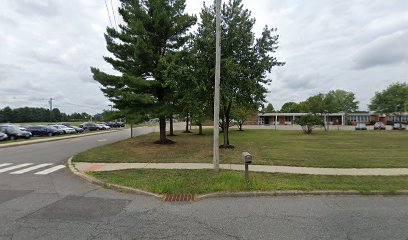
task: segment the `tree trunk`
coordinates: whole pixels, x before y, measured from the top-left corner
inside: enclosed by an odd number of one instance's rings
[[[234,146],[232,145],[230,145],[229,138],[229,131],[230,117],[231,104],[232,106],[231,101],[228,106],[223,108],[224,112],[224,132],[224,143],[222,147],[223,148],[234,148]]]
[[[133,122],[130,123],[130,129],[131,127],[130,131],[131,129],[131,138],[133,138]]]
[[[324,113],[323,115],[323,123],[324,131],[327,131],[326,115]]]
[[[174,133],[173,120],[173,116],[170,116],[170,126],[169,135],[167,136],[176,136]]]
[[[159,140],[154,143],[159,144],[171,144],[176,143],[172,141],[168,139],[167,140],[166,133],[166,117],[164,116],[160,116],[159,119],[160,136],[160,140]]]
[[[227,138],[227,134],[228,130],[227,125],[227,121],[225,111],[226,113],[226,109],[224,106],[223,111],[224,109],[223,120],[223,146],[225,149],[227,145],[228,147]]]
[[[327,130],[328,132],[330,128],[329,124],[330,126],[329,120],[328,122],[329,118],[329,114],[327,114],[326,121],[327,126]]]
[[[229,114],[226,114],[226,122],[225,120],[226,124],[226,132],[225,130],[226,134],[226,137],[227,143],[226,147],[228,148],[230,147],[229,136],[229,131],[230,123]]]
[[[199,132],[198,135],[204,135],[202,129],[202,123],[200,123],[198,124],[199,128]]]
[[[189,118],[190,120],[189,115],[187,112],[186,119],[186,125],[184,133],[191,133],[189,130],[189,125],[190,121]]]
[[[242,129],[243,123],[238,123],[239,131],[244,131]]]
[[[189,130],[189,114],[187,114],[186,119],[186,125],[185,132],[188,132]]]
[[[162,115],[159,119],[160,135],[160,141],[164,142],[167,138],[166,137],[166,123],[164,115],[163,117]]]
[[[193,121],[192,117],[190,115],[190,125],[189,130],[191,130],[192,129]]]

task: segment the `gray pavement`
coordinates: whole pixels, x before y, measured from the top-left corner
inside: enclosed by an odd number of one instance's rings
[[[408,198],[403,196],[386,197],[378,196],[312,196],[208,199],[192,203],[166,203],[150,197],[119,193],[90,184],[75,176],[65,168],[45,175],[36,175],[31,172],[13,175],[6,172],[0,174],[0,239],[187,239],[408,239]],[[120,132],[81,138],[80,141],[68,140],[9,148],[0,149],[0,163],[28,163],[39,164],[44,163],[63,164],[69,156],[93,147],[127,138],[130,132],[126,130]],[[136,129],[137,135],[155,130],[151,128]]]

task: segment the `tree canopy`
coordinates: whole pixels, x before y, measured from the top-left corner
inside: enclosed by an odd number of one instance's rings
[[[325,96],[329,111],[333,113],[340,112],[348,113],[353,112],[358,110],[358,106],[359,102],[355,100],[355,94],[351,92],[349,92],[342,90],[332,90],[334,91],[329,91]]]
[[[49,109],[44,108],[40,108],[26,107],[11,109],[10,107],[6,107],[0,110],[0,123],[14,122],[15,123],[38,122],[42,122],[65,121],[85,121],[90,119],[91,115],[84,112],[82,113],[76,113],[68,114],[61,112],[58,108],[54,108],[51,114]]]
[[[387,113],[385,114],[395,113],[399,114],[403,112],[408,111],[408,83],[395,83],[390,85],[384,90],[380,92],[376,92],[374,97],[371,99],[371,103],[369,105],[369,109],[378,113]]]
[[[282,113],[299,113],[300,111],[300,107],[298,103],[292,102],[287,102],[283,104],[280,111]]]
[[[251,17],[250,11],[244,8],[241,0],[231,0],[223,4],[221,11],[221,75],[220,92],[221,100],[220,113],[224,131],[224,148],[229,146],[228,130],[231,117],[231,111],[234,104],[251,106],[254,105],[260,106],[265,100],[265,95],[267,91],[265,86],[272,81],[266,75],[275,66],[282,66],[284,63],[278,61],[272,54],[276,51],[278,42],[278,35],[274,35],[277,29],[265,26],[260,37],[256,38],[253,30],[255,19]],[[208,95],[213,99],[215,60],[215,5],[208,6],[204,6],[200,15],[202,20],[199,24],[194,43],[197,47],[196,58],[201,67],[196,71],[203,72],[203,80],[205,84],[204,88],[208,91]]]
[[[187,32],[191,26],[195,24],[197,18],[184,13],[185,7],[185,0],[149,0],[141,1],[121,0],[119,12],[123,19],[124,23],[119,25],[119,30],[108,27],[105,36],[108,51],[114,55],[104,57],[105,61],[111,64],[120,75],[113,75],[102,71],[96,68],[91,68],[95,80],[102,84],[102,91],[115,105],[120,111],[135,115],[154,117],[159,117],[160,123],[160,140],[156,143],[170,143],[166,136],[166,117],[171,110],[172,91],[165,76],[168,59],[181,50],[189,38]]]
[[[349,92],[342,90],[334,90],[329,92],[326,94],[320,93],[316,95],[309,97],[306,101],[299,103],[299,109],[304,112],[316,114],[318,113],[322,114],[327,113],[333,113],[342,112],[347,113],[355,111],[358,109],[358,104],[359,102],[355,100],[355,93]]]
[[[266,113],[271,113],[275,112],[273,105],[270,103],[268,103],[268,104],[262,111]]]

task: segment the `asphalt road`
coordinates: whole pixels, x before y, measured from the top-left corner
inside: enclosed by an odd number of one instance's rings
[[[119,132],[73,139],[9,148],[0,149],[0,165],[7,163],[12,165],[0,167],[0,239],[408,239],[408,197],[402,196],[391,197],[371,196],[335,196],[236,198],[208,199],[193,203],[166,203],[150,197],[118,193],[95,186],[84,181],[71,174],[67,168],[62,168],[46,174],[39,175],[34,173],[65,164],[66,159],[72,155],[90,148],[124,139],[129,136],[129,129]],[[52,164],[23,173],[18,173],[19,170],[37,166],[40,164]],[[5,168],[28,163],[32,165],[12,170],[1,172]],[[137,129],[137,134],[151,132],[152,128]]]

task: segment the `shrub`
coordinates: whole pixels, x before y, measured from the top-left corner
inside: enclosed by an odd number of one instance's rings
[[[307,134],[311,134],[313,129],[317,127],[322,126],[324,123],[321,117],[316,115],[310,114],[306,114],[308,115],[305,115],[296,120],[296,123],[300,125],[305,133]]]

